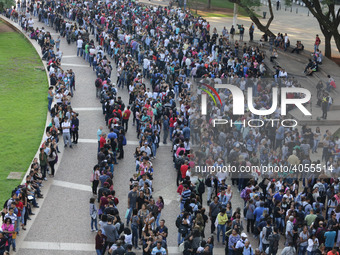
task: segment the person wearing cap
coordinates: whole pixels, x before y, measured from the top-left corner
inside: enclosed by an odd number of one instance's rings
[[[237,242],[235,246],[236,251],[237,250],[240,250],[242,253],[243,255],[244,245],[245,247],[245,242],[248,241],[247,238],[247,234],[243,232],[242,234],[241,232],[241,237]]]

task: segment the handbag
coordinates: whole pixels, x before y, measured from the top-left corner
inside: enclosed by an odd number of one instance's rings
[[[92,211],[91,217],[92,219],[96,219],[97,217],[97,211],[94,207],[93,209],[93,213]]]
[[[94,172],[93,172],[90,177],[90,182],[93,182],[94,180]]]
[[[182,242],[179,246],[179,250],[180,252],[184,252],[184,242]]]
[[[129,207],[126,211],[125,218],[126,219],[127,219],[130,211]]]

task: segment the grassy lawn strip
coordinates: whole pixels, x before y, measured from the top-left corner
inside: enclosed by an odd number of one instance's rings
[[[211,8],[222,8],[227,9],[228,13],[225,14],[225,16],[222,15],[224,14],[208,13],[208,16],[205,17],[232,17],[234,6],[235,5],[227,0],[211,0]],[[209,9],[207,9],[208,4],[208,0],[188,0],[188,6],[193,10],[195,10],[195,6],[198,2],[199,5],[204,5],[206,8],[202,11],[209,11]],[[239,7],[238,10],[238,14],[243,16],[248,17],[247,13],[245,12],[243,8]]]
[[[9,198],[12,191],[16,185],[20,184],[21,180],[7,180],[8,172],[26,172],[40,144],[44,129],[46,119],[47,101],[47,86],[48,82],[45,71],[35,70],[34,67],[43,66],[39,57],[34,48],[23,35],[15,32],[4,32],[0,34],[0,75],[1,79],[0,88],[0,160],[0,207]],[[0,27],[5,25],[0,22]]]
[[[212,12],[205,12],[199,11],[197,15],[196,14],[195,10],[191,9],[191,13],[195,16],[197,17],[198,16],[202,16],[200,17],[206,18],[219,17],[217,18],[233,17],[233,15],[229,14],[216,13]]]

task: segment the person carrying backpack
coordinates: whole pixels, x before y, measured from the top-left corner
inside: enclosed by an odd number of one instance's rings
[[[271,221],[269,218],[266,223],[268,224],[264,227],[263,226],[262,233],[262,245],[263,251],[267,251],[266,250],[269,246],[270,242],[269,237],[272,233],[272,230]]]
[[[280,235],[278,233],[278,228],[274,227],[273,230],[273,231],[268,237],[268,239],[270,243],[269,250],[269,254],[267,255],[276,255],[278,250],[279,245]]]
[[[178,245],[179,245],[182,243],[189,232],[190,228],[189,223],[188,217],[189,219],[189,213],[185,212],[183,213],[181,213],[177,218],[175,223],[177,228],[178,228],[178,239],[177,237]]]
[[[196,188],[197,188],[196,192],[199,196],[201,201],[203,201],[202,195],[204,194],[205,190],[205,183],[203,178],[201,177],[203,176],[198,176],[197,182],[196,184]]]
[[[101,78],[97,78],[95,81],[96,93],[96,97],[99,98],[101,93],[102,87],[102,80]]]
[[[248,240],[246,240],[244,244],[242,255],[254,255],[253,249],[251,248],[250,241]]]

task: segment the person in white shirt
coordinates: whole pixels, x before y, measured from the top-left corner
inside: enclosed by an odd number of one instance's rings
[[[145,95],[149,96],[148,97],[148,98],[152,98],[152,91],[151,93],[150,88],[147,88],[147,92],[146,90]]]
[[[150,65],[150,60],[146,57],[145,59],[144,57],[143,64],[143,78],[148,77],[149,77],[148,73]]]
[[[79,37],[77,41],[77,56],[79,56],[79,53],[81,57],[83,53],[82,47],[83,43],[83,41],[79,35]]]
[[[69,123],[67,116],[66,118],[65,116],[64,121],[61,126],[62,126],[63,137],[64,143],[64,147],[67,147],[67,143],[68,143],[70,148],[72,148],[70,133],[70,130],[71,126],[70,121]]]
[[[56,58],[59,59],[61,60],[59,61],[61,61],[63,53],[62,54],[62,50],[61,52],[59,48],[58,47],[56,54]]]
[[[167,37],[164,41],[164,47],[168,47],[168,45],[170,41]]]
[[[315,234],[311,234],[313,235],[308,239],[308,241],[307,251],[309,254],[315,252],[319,246],[319,242],[318,239]]]
[[[287,34],[288,33],[285,33],[284,40],[284,49],[285,47],[284,51],[287,51],[287,47],[289,47],[289,38]]]
[[[61,105],[62,103],[62,98],[63,96],[60,92],[59,90],[55,96],[56,102],[56,104]]]
[[[32,18],[31,17],[28,21],[28,25],[30,30],[31,30],[35,29],[32,27],[34,26],[34,22]]]
[[[285,77],[289,76],[288,75],[286,71],[284,70],[286,69],[282,69],[281,71],[280,69],[279,76],[280,78]]]

